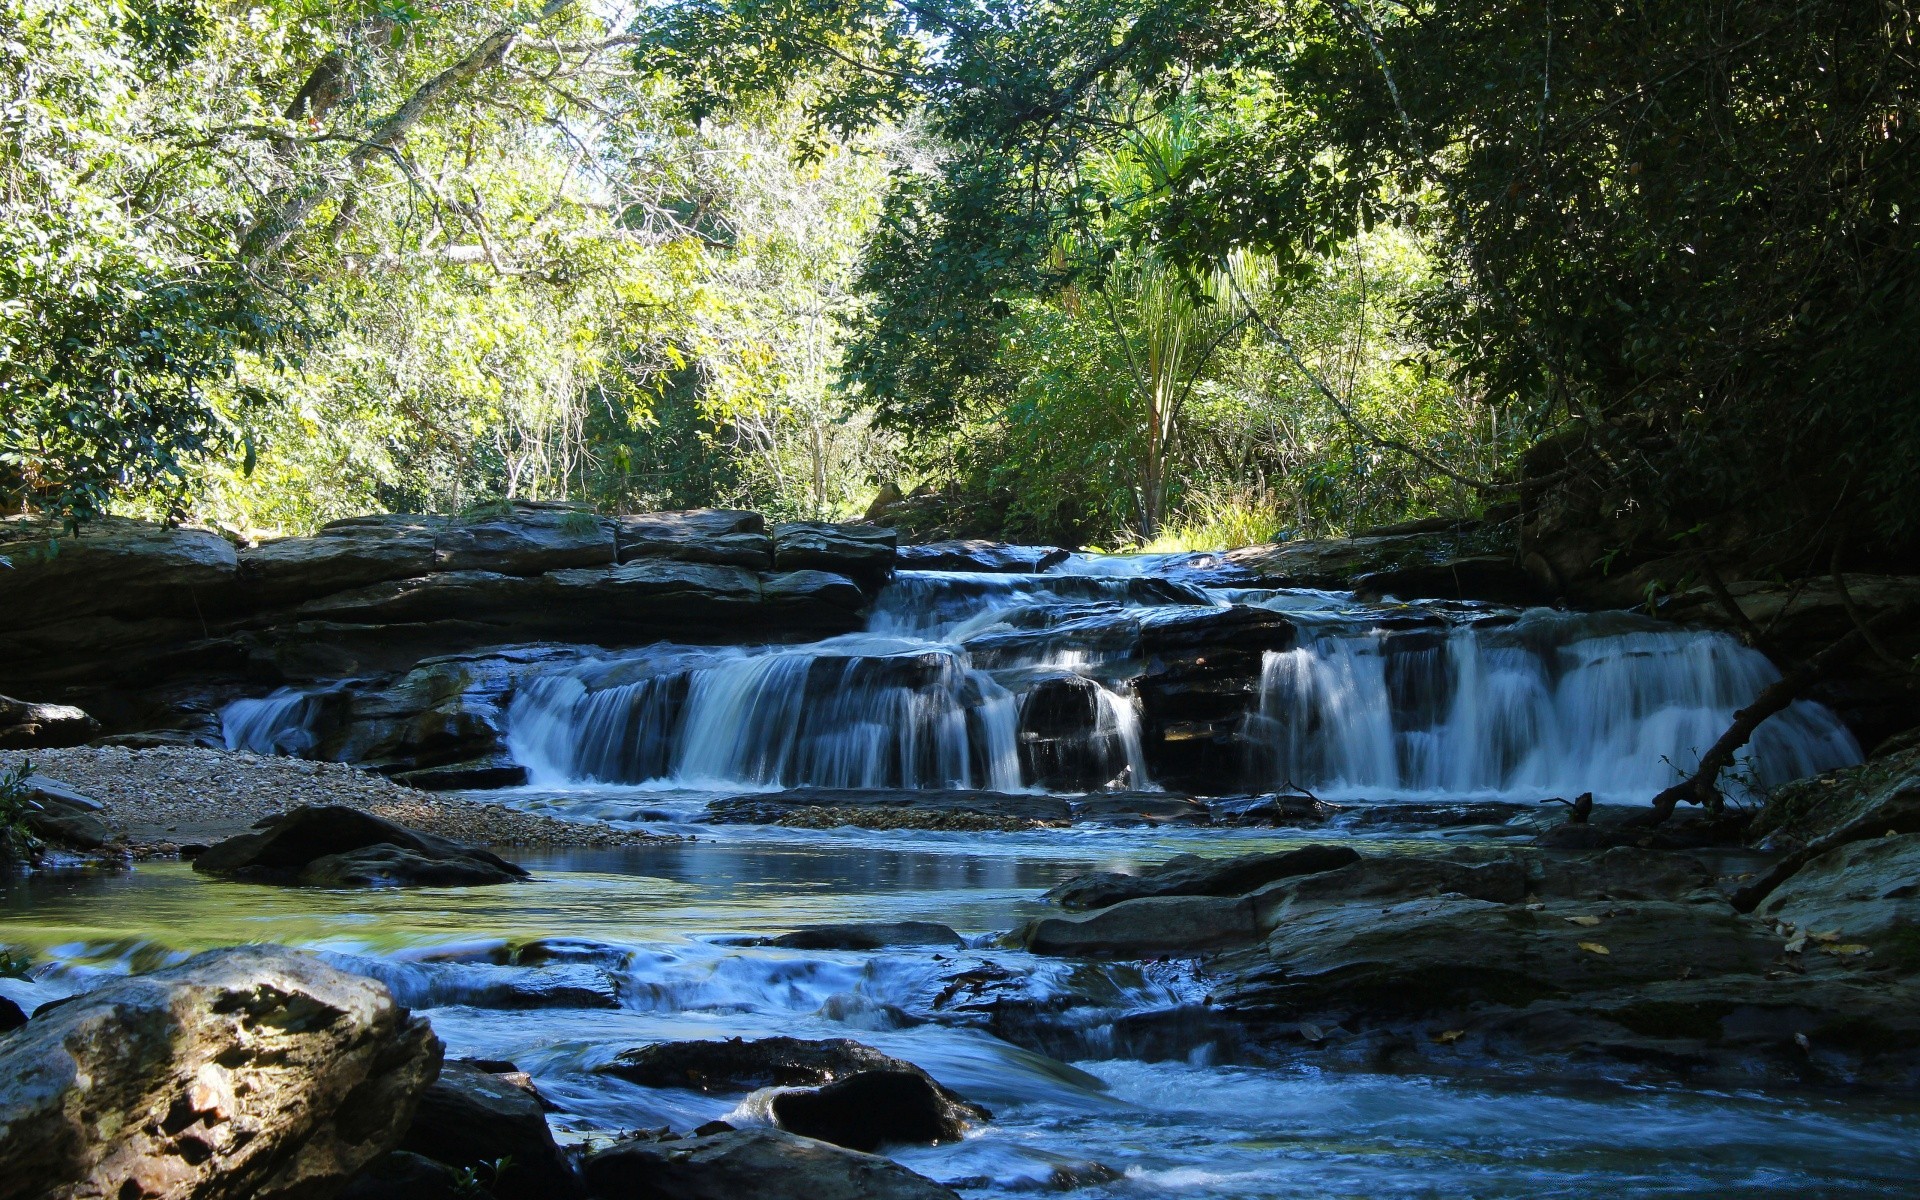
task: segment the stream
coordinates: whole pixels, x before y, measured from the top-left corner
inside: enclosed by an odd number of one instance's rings
[[[917,1064],[995,1115],[966,1141],[891,1155],[974,1198],[1063,1189],[1084,1197],[1884,1196],[1907,1193],[1920,1173],[1920,1103],[1810,1092],[1708,1092],[1585,1081],[1319,1069],[1310,1052],[1261,1053],[1206,1018],[1207,977],[1193,961],[1099,964],[995,948],[996,936],[1045,911],[1040,892],[1084,870],[1136,870],[1182,853],[1221,857],[1342,837],[1380,853],[1448,839],[1497,840],[1523,830],[1476,826],[1420,833],[1361,826],[1316,830],[1082,826],[984,833],[702,824],[710,798],[797,787],[1034,789],[1018,726],[1023,698],[1050,679],[1084,679],[1091,702],[1081,753],[1118,786],[1157,788],[1130,680],[1140,674],[1139,627],[1231,605],[1285,612],[1302,632],[1292,647],[1259,656],[1257,694],[1242,723],[1248,791],[1290,784],[1345,803],[1550,797],[1594,790],[1603,802],[1644,802],[1774,674],[1764,659],[1720,634],[1680,631],[1627,615],[1358,603],[1340,594],[1252,589],[1195,573],[1187,560],[1077,560],[1046,576],[904,573],[879,602],[867,631],[801,647],[663,647],[583,654],[522,689],[511,710],[510,745],[533,783],[485,797],[548,813],[626,822],[693,840],[596,851],[512,853],[535,877],[515,887],[340,892],[272,888],[197,878],[186,863],[146,862],[123,874],[42,874],[0,882],[0,941],[38,963],[31,980],[0,979],[0,991],[30,1007],[112,974],[155,968],[210,946],[266,941],[311,949],[382,980],[429,1017],[452,1056],[511,1060],[536,1080],[561,1139],[760,1117],[750,1100],[634,1085],[594,1070],[622,1050],[654,1041],[741,1036],[851,1037]],[[1759,785],[1858,759],[1859,748],[1831,712],[1805,703],[1771,726],[1741,769]],[[910,920],[946,923],[968,944],[856,952],[784,950],[757,942],[807,924]],[[299,698],[263,698],[229,714],[230,742],[297,748]]]

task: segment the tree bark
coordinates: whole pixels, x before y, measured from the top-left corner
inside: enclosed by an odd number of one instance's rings
[[[242,242],[241,255],[250,259],[268,258],[278,253],[311,216],[315,210],[338,191],[345,178],[353,176],[375,156],[391,151],[445,94],[465,84],[498,63],[526,27],[549,19],[572,5],[575,0],[547,0],[531,20],[501,24],[447,68],[427,80],[392,113],[378,123],[346,158],[343,171],[325,175],[289,192],[255,222]]]

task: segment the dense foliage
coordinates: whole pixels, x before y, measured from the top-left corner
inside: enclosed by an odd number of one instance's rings
[[[1383,3],[1379,0],[671,0],[624,12],[567,1],[318,6],[299,0],[0,0],[0,488],[83,517],[106,506],[289,530],[369,507],[451,508],[504,496],[571,496],[609,507],[743,503],[784,515],[857,515],[881,486],[915,494],[889,511],[926,529],[1095,542],[1209,542],[1321,531],[1541,497],[1663,537],[1704,526],[1776,551],[1907,550],[1920,535],[1914,376],[1913,11],[1896,0]]]

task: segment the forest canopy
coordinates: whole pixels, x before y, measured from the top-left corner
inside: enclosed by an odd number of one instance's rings
[[[6,213],[0,240],[0,484],[20,500],[82,516],[113,509],[289,532],[368,508],[450,508],[503,497],[577,498],[610,508],[743,503],[781,515],[857,517],[878,492],[925,530],[1099,544],[1220,544],[1554,503],[1674,537],[1704,527],[1747,545],[1904,554],[1918,529],[1915,313],[1914,12],[1888,0],[1622,3],[1130,0],[674,0],[620,12],[575,4],[314,5],[3,0],[0,66]]]

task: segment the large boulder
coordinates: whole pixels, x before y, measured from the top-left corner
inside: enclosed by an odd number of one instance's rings
[[[1280,542],[1231,550],[1223,556],[1227,563],[1269,586],[1351,590],[1362,577],[1386,577],[1388,573],[1426,571],[1458,560],[1480,558],[1500,549],[1499,534],[1478,522],[1439,518],[1417,521],[1367,531],[1352,537]]]
[[[1057,547],[1007,544],[974,539],[966,539],[902,546],[897,551],[898,569],[952,572],[1016,573],[1040,573],[1065,562],[1072,556],[1068,550]]]
[[[890,579],[894,570],[898,535],[893,529],[869,525],[800,521],[777,524],[773,531],[774,566],[780,571],[817,570],[848,576],[870,591]]]
[[[1260,888],[1251,895],[1257,925],[1265,933],[1300,911],[1356,901],[1397,902],[1422,897],[1456,896],[1503,904],[1520,903],[1528,893],[1528,871],[1523,861],[1507,857],[1478,863],[1422,856],[1387,855],[1359,858],[1347,866],[1316,873],[1300,873]]]
[[[582,1170],[591,1193],[602,1200],[826,1200],[958,1200],[956,1193],[887,1159],[774,1129],[752,1128],[672,1141],[623,1143],[588,1157]]]
[[[626,1050],[596,1069],[648,1088],[676,1088],[711,1093],[745,1093],[769,1087],[816,1087],[863,1072],[886,1071],[918,1074],[933,1082],[920,1068],[851,1039],[805,1039],[779,1036],[759,1039],[702,1040],[654,1043]],[[960,1098],[942,1089],[942,1094],[957,1102]]]
[[[1140,621],[1140,649],[1145,669],[1133,685],[1142,705],[1144,750],[1155,781],[1170,788],[1200,794],[1229,793],[1243,788],[1250,757],[1244,734],[1248,713],[1258,710],[1264,658],[1269,653],[1291,649],[1298,633],[1291,619],[1269,609],[1238,605],[1229,607],[1197,606],[1146,613]]]
[[[1774,865],[1735,893],[1732,902],[1743,911],[1753,911],[1773,890],[1813,860],[1849,843],[1894,833],[1920,833],[1920,749],[1909,749],[1856,766],[1797,781],[1777,789],[1749,827],[1749,833],[1763,848],[1786,851]]]
[[[963,948],[966,942],[950,927],[940,923],[921,921],[902,921],[812,925],[770,939],[768,944],[781,948],[801,950],[843,950],[868,951],[894,947],[920,947]]]
[[[985,1109],[958,1099],[917,1070],[876,1070],[860,1072],[817,1088],[782,1091],[770,1098],[770,1111],[776,1125],[783,1130],[855,1150],[873,1152],[888,1144],[935,1144],[960,1140],[971,1126],[990,1117]]]
[[[734,566],[763,571],[773,568],[773,547],[760,514],[741,510],[700,509],[696,510],[650,513],[616,519],[618,559],[622,564],[637,558],[653,557]]]
[[[88,523],[78,535],[68,536],[58,522],[31,518],[0,519],[0,556],[10,559],[12,568],[0,568],[0,607],[15,628],[102,615],[140,619],[165,615],[193,618],[221,612],[231,603],[238,575],[238,558],[234,545],[218,534],[202,529],[173,529],[131,520],[104,518]]]
[[[30,806],[25,815],[26,824],[34,835],[53,844],[78,850],[95,850],[115,839],[115,831],[104,816],[102,805],[66,786],[43,776],[31,775],[23,781],[24,795]]]
[[[102,725],[82,709],[73,706],[26,702],[0,694],[0,749],[48,749],[78,746],[99,735]]]
[[[1032,953],[1051,956],[1135,958],[1162,956],[1193,956],[1212,949],[1255,941],[1259,935],[1253,903],[1246,897],[1170,896],[1126,900],[1082,917],[1040,917],[1015,935],[1014,940]]]
[[[438,1079],[421,1095],[417,1112],[400,1145],[400,1149],[455,1168],[474,1171],[497,1200],[561,1200],[581,1194],[580,1182],[570,1162],[555,1142],[539,1098],[517,1071],[493,1069],[496,1063],[447,1062]]]
[[[436,835],[419,832],[354,808],[328,805],[303,807],[259,823],[259,832],[237,835],[208,848],[194,860],[194,871],[252,882],[333,887],[364,886],[452,886],[514,882],[527,877],[527,871],[482,849],[460,846]]]
[[[1051,889],[1044,896],[1068,909],[1091,909],[1149,896],[1241,896],[1280,879],[1342,869],[1360,861],[1360,855],[1349,846],[1309,845],[1289,851],[1246,855],[1225,859],[1181,858],[1150,872],[1134,875],[1100,872],[1075,877]]]
[[[363,1167],[396,1146],[440,1065],[441,1047],[427,1023],[397,1005],[381,985],[282,949],[256,947],[205,953],[165,970],[124,980],[51,1006],[0,1043],[0,1197],[58,1196],[123,1200],[295,1200],[332,1195]]]
[[[1110,701],[1096,682],[1076,674],[1064,673],[1040,680],[1021,696],[1018,718],[1018,747],[1024,781],[1049,791],[1090,791],[1112,783],[1126,771],[1127,762],[1118,724],[1105,710]]]

